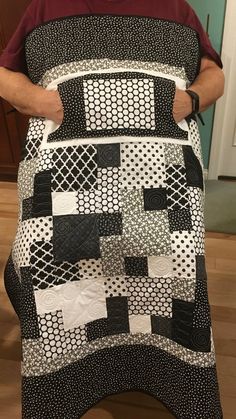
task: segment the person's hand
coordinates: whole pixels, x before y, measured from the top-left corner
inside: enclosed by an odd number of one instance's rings
[[[51,120],[57,124],[61,124],[63,120],[64,116],[64,111],[62,102],[59,94],[58,91],[52,91],[44,90],[42,97],[42,104],[41,102],[42,107],[41,116],[42,116],[50,120]]]
[[[177,88],[176,91],[174,99],[173,112],[173,116],[176,123],[178,123],[188,116],[188,115],[192,113],[192,102],[190,96],[183,90]]]

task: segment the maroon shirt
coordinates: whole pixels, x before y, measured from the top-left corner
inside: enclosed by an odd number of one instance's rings
[[[21,20],[16,30],[2,54],[0,58],[0,65],[14,71],[18,71],[27,74],[27,68],[25,59],[24,42],[26,37],[34,28],[47,21],[65,16],[88,14],[104,14],[127,15],[133,15],[154,17],[174,21],[191,27],[197,31],[199,35],[201,48],[201,56],[207,56],[213,59],[222,69],[222,63],[220,57],[213,48],[207,35],[194,11],[185,0],[89,0],[32,0]]]

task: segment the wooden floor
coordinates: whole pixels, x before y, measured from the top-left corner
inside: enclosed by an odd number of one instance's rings
[[[212,318],[214,339],[217,357],[217,365],[222,403],[224,412],[224,419],[235,419],[236,413],[236,236],[226,234],[206,233],[206,256],[208,276],[208,287]],[[0,182],[0,229],[1,233],[0,244],[0,272],[1,276],[0,285],[0,373],[1,377],[0,390],[0,419],[20,419],[20,359],[21,353],[19,324],[4,289],[2,277],[5,262],[9,253],[16,227],[17,204],[16,199],[16,184]],[[169,419],[174,418],[162,404],[152,398],[141,393],[132,393],[132,392],[106,398],[84,415],[84,419]]]

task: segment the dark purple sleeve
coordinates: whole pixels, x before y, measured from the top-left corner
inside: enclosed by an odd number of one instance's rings
[[[215,61],[217,65],[221,68],[223,68],[223,65],[221,59],[219,55],[212,46],[212,45],[209,38],[202,25],[198,17],[192,8],[188,5],[187,4],[185,19],[185,24],[192,27],[194,29],[198,32],[200,41],[201,53],[201,57],[206,56]]]
[[[20,21],[14,33],[8,43],[6,47],[3,51],[0,57],[0,66],[4,67],[17,72],[21,72],[28,75],[25,54],[25,39],[27,35],[40,21],[40,8],[41,0],[32,0],[30,4],[27,8]]]

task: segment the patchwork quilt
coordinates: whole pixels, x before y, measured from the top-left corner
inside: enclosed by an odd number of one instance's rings
[[[49,90],[58,90],[64,107],[64,119],[60,125],[43,118],[31,117],[18,173],[19,215],[17,232],[5,271],[6,288],[20,320],[22,335],[22,403],[24,419],[77,419],[100,400],[109,395],[127,391],[142,391],[161,401],[179,419],[219,419],[223,417],[220,405],[205,264],[204,187],[202,151],[197,123],[191,118],[176,125],[172,113],[176,88],[184,89],[192,83],[199,72],[200,50],[197,33],[189,27],[170,21],[145,17],[105,15],[85,15],[56,19],[38,26],[27,36],[25,48],[30,77],[33,82]]]

